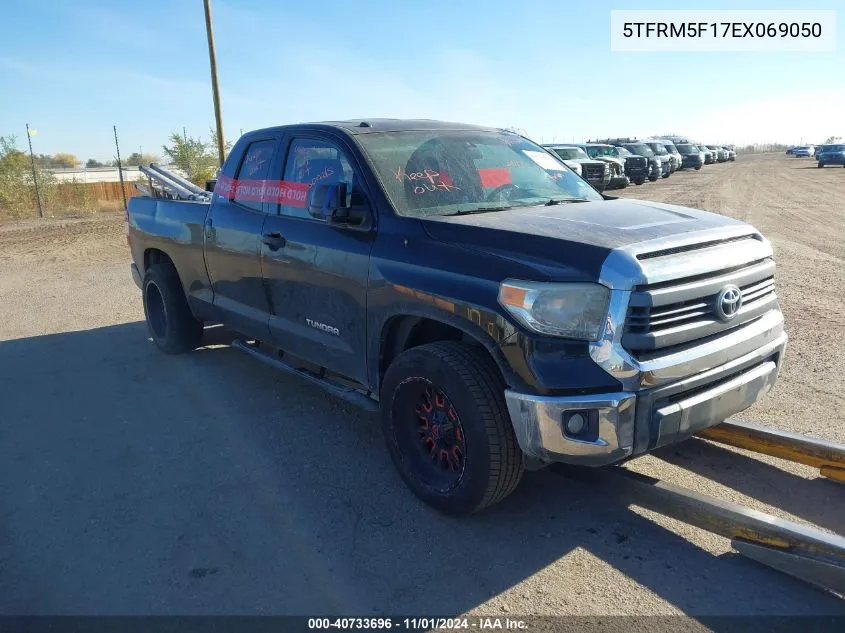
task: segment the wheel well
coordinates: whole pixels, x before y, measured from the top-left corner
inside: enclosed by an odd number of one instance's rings
[[[168,263],[173,265],[171,258],[164,252],[155,248],[149,248],[144,253],[144,271],[148,270],[150,266],[161,263]]]
[[[379,384],[389,366],[398,355],[405,351],[414,347],[430,343],[444,341],[460,341],[484,349],[489,355],[489,351],[478,339],[458,328],[434,319],[412,316],[398,316],[393,318],[385,325],[380,354],[379,377]]]

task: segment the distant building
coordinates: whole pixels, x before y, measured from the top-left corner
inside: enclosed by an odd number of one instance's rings
[[[53,174],[57,181],[64,182],[76,180],[78,182],[88,183],[107,182],[120,182],[120,177],[118,167],[100,167],[92,168],[80,167],[78,168],[51,168],[46,170]],[[131,167],[123,167],[123,179],[127,182],[135,182],[142,174],[137,166]],[[177,173],[181,173],[179,169],[172,165],[161,165],[168,169]]]

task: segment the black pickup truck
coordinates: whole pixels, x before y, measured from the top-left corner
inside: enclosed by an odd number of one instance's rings
[[[283,126],[246,133],[232,148],[209,202],[133,197],[126,217],[132,276],[140,289],[151,339],[165,353],[187,352],[201,346],[204,323],[221,323],[242,336],[233,346],[380,414],[386,444],[397,469],[410,489],[427,503],[446,513],[466,514],[498,502],[515,489],[524,471],[558,461],[593,466],[612,464],[686,437],[750,406],[775,383],[787,340],[775,291],[772,247],[753,227],[726,217],[666,204],[612,198],[598,193],[546,149],[510,131],[431,121],[373,120]]]

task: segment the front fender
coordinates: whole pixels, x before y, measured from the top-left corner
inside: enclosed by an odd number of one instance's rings
[[[484,346],[492,356],[510,387],[523,390],[528,388],[526,381],[514,371],[505,356],[502,345],[516,331],[513,325],[499,313],[486,306],[472,303],[449,296],[445,290],[440,292],[423,291],[400,284],[386,282],[377,290],[371,290],[368,314],[368,358],[369,382],[376,392],[380,387],[380,358],[388,333],[389,325],[396,317],[415,317],[440,322],[459,330]]]

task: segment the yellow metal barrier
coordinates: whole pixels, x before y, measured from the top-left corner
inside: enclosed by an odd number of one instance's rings
[[[778,430],[752,423],[730,420],[700,432],[698,436],[712,441],[814,467],[819,468],[821,475],[835,481],[845,483],[845,445],[817,438],[813,438],[790,432]]]

